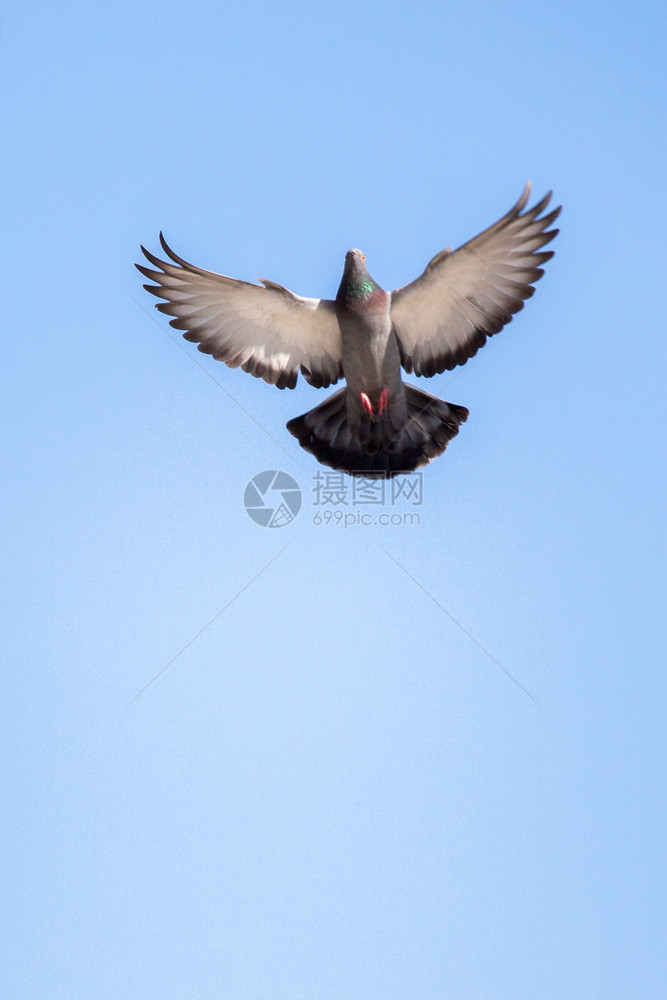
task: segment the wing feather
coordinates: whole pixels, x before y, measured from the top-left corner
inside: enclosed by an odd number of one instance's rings
[[[542,216],[551,198],[551,191],[529,210],[524,211],[532,188],[528,182],[514,207],[494,224],[455,251],[443,250],[432,259],[421,276],[411,283],[393,292],[391,299],[391,315],[405,371],[430,376],[463,364],[476,353],[489,337],[500,331],[522,307],[534,291],[533,285],[543,274],[542,266],[553,256],[553,251],[540,250],[557,235],[558,230],[549,228],[560,214],[560,207]]]
[[[342,354],[341,337],[333,301],[300,297],[276,282],[264,281],[259,285],[235,279],[196,267],[177,255],[168,245],[160,232],[160,243],[170,261],[162,260],[141,246],[142,252],[153,268],[138,263],[136,267],[152,284],[143,285],[148,292],[163,300],[155,308],[171,317],[170,326],[182,331],[185,339],[198,345],[199,350],[232,367],[237,367],[280,388],[294,387],[300,371],[313,386],[326,387],[338,381],[342,374]]]

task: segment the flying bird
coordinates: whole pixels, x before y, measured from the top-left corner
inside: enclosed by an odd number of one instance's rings
[[[435,255],[419,278],[389,294],[369,274],[364,253],[357,249],[348,250],[341,282],[335,300],[300,297],[274,281],[250,283],[198,268],[173,253],[160,232],[160,242],[169,262],[140,247],[153,269],[137,263],[138,270],[153,283],[143,287],[163,301],[156,305],[198,350],[280,388],[295,388],[299,372],[314,387],[326,388],[345,377],[346,385],[307,413],[288,422],[287,428],[320,463],[349,474],[388,478],[423,466],[442,453],[468,416],[467,408],[444,401],[402,381],[401,370],[429,377],[464,364],[525,305],[553,252],[542,250],[559,232],[549,228],[560,214],[560,207],[542,215],[551,198],[551,191],[531,209],[525,211],[531,188],[528,181],[518,201],[501,219],[455,251],[449,248]]]

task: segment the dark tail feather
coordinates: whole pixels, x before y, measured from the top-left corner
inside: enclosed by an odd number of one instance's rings
[[[407,419],[397,431],[389,422],[381,419],[366,423],[357,431],[352,431],[347,422],[346,411],[346,388],[341,389],[309,412],[288,422],[287,428],[298,440],[301,446],[323,464],[352,475],[390,478],[425,465],[442,453],[468,416],[467,408],[445,402],[413,386],[405,384],[407,408]]]

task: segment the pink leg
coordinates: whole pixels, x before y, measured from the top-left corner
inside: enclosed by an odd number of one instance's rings
[[[387,387],[384,387],[381,392],[378,403],[378,414],[382,415],[387,408],[388,396],[388,391]]]
[[[369,417],[373,417],[373,408],[370,400],[367,394],[361,391],[360,396],[362,405],[366,413]]]

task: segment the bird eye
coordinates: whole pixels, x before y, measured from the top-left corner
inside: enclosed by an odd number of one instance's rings
[[[364,260],[365,262],[365,258],[366,259],[364,254],[361,255],[363,261]]]

